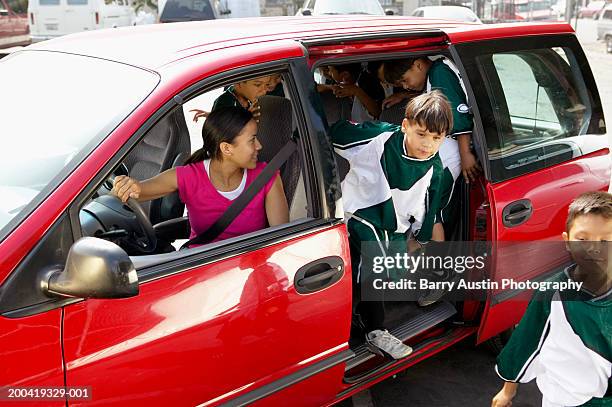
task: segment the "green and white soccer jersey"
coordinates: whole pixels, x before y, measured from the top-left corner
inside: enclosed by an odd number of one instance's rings
[[[507,381],[525,383],[535,379],[544,399],[542,405],[551,407],[580,406],[612,406],[612,290],[596,298],[588,297],[578,300],[575,295],[571,298],[564,292],[552,292],[536,293],[520,323],[506,346],[498,357],[496,369],[501,378]],[[556,279],[565,280],[570,276],[567,271]]]
[[[427,78],[426,91],[439,90],[446,96],[450,103],[453,116],[453,127],[440,149],[439,154],[444,170],[442,178],[440,211],[439,217],[444,224],[454,224],[457,211],[455,188],[455,183],[461,174],[461,162],[458,144],[455,139],[457,135],[472,133],[473,119],[468,107],[466,95],[460,76],[455,66],[444,57],[433,62],[428,72]]]
[[[356,125],[342,120],[331,127],[330,134],[335,151],[349,161],[350,169],[342,183],[344,211],[351,215],[364,220],[375,228],[388,233],[406,234],[411,233],[421,242],[428,242],[431,238],[431,234],[439,203],[439,186],[442,169],[441,162],[437,154],[427,159],[417,159],[409,157],[405,151],[404,136],[399,126],[386,123],[367,122]]]

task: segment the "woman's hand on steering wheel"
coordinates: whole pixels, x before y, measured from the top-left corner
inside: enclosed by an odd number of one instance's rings
[[[118,198],[125,203],[130,198],[138,199],[140,195],[141,191],[140,182],[128,176],[121,175],[114,178],[113,187],[110,193]]]

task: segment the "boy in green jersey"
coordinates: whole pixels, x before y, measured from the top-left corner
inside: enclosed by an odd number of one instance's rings
[[[385,62],[384,67],[385,78],[388,82],[407,90],[427,92],[435,90],[441,91],[449,100],[453,117],[453,128],[449,132],[445,141],[440,148],[439,154],[444,168],[441,190],[441,201],[437,224],[434,228],[434,240],[443,241],[448,239],[447,234],[452,232],[456,224],[458,213],[458,196],[456,187],[458,178],[462,175],[467,182],[474,181],[480,170],[480,166],[471,150],[471,135],[473,127],[473,120],[460,76],[456,68],[447,58],[441,58],[433,61],[426,57],[418,57]]]
[[[506,407],[511,405],[519,384],[535,379],[543,396],[542,407],[589,406],[612,406],[612,273],[610,269],[608,244],[612,239],[612,195],[605,192],[591,192],[580,195],[570,206],[566,227],[563,237],[575,263],[566,269],[559,279],[570,279],[583,283],[580,291],[564,291],[538,292],[534,296],[521,321],[498,358],[496,370],[505,383],[501,391],[493,398],[492,407]]]
[[[331,126],[330,135],[335,151],[349,162],[350,169],[342,183],[343,202],[349,237],[354,280],[356,284],[356,295],[360,296],[362,283],[370,286],[374,277],[372,270],[373,257],[393,255],[390,243],[400,241],[399,246],[411,252],[431,239],[439,203],[439,188],[442,166],[437,152],[446,134],[452,127],[453,120],[448,99],[438,91],[413,98],[406,107],[406,117],[400,126],[383,123],[366,122],[359,124],[341,121]],[[359,297],[354,300],[356,313],[360,315],[367,342],[373,351],[397,359],[407,356],[413,350],[388,332],[384,327],[385,311],[383,301],[361,301]],[[366,242],[373,243],[375,253],[363,249]]]

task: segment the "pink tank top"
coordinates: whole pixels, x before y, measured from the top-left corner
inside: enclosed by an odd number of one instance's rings
[[[202,162],[176,167],[179,198],[186,204],[191,228],[190,238],[193,238],[207,230],[225,211],[233,201],[221,195],[211,182]],[[247,206],[221,234],[213,242],[241,235],[262,229],[267,226],[267,219],[265,209],[265,197],[272,187],[278,172],[255,196]],[[255,169],[247,169],[246,189],[265,167],[266,163],[258,163]]]

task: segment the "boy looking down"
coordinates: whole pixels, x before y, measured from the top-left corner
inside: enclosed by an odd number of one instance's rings
[[[371,284],[373,256],[392,256],[388,248],[391,241],[400,241],[405,249],[411,253],[430,240],[439,202],[439,185],[442,172],[442,164],[437,153],[444,138],[453,125],[453,119],[448,100],[439,92],[435,91],[410,100],[406,108],[405,118],[400,126],[383,123],[366,122],[358,125],[342,120],[331,127],[330,134],[335,151],[349,162],[350,168],[342,184],[343,202],[347,224],[356,292],[355,301],[355,314],[360,316],[358,322],[367,333],[366,340],[372,350],[395,359],[400,359],[410,354],[412,350],[384,328],[385,312],[383,301],[361,301],[361,283]],[[377,249],[364,251],[362,243],[372,242]]]

